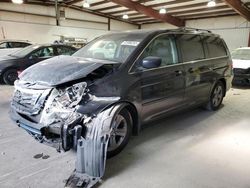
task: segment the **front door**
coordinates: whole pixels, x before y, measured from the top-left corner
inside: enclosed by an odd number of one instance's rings
[[[142,116],[145,121],[155,118],[169,111],[176,109],[181,106],[184,98],[185,82],[184,69],[183,65],[178,63],[179,62],[176,47],[174,38],[170,35],[164,34],[157,37],[151,41],[149,45],[145,48],[143,52],[136,62],[133,68],[134,74],[140,74],[140,81],[142,109]],[[157,57],[161,57],[161,63],[160,67],[148,69],[142,67],[142,62],[143,59],[150,56]]]

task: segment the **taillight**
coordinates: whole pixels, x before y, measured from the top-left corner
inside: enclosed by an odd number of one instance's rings
[[[24,70],[19,70],[18,72],[17,70],[18,76],[19,78],[19,76],[23,71]]]

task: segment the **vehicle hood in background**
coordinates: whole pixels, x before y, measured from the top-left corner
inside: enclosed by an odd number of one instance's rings
[[[13,53],[23,48],[7,48],[5,49],[0,49],[0,58],[2,58],[4,56],[8,56],[8,55]]]
[[[0,57],[0,62],[8,60],[14,60],[18,58],[13,56],[7,55],[3,56]]]
[[[87,75],[100,67],[105,64],[120,64],[115,62],[109,61],[82,58],[78,57],[71,56],[67,56],[61,55],[63,56],[58,56],[41,62],[30,67],[23,72],[20,76],[20,80],[33,84],[38,84],[50,86],[56,86],[68,82],[82,78],[86,77]]]
[[[241,60],[233,59],[233,68],[237,68],[246,69],[250,68],[250,60]]]

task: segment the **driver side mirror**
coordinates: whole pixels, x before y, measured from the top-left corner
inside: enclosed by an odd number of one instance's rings
[[[148,69],[160,67],[162,61],[163,60],[159,57],[150,56],[145,58],[142,60],[142,67]]]

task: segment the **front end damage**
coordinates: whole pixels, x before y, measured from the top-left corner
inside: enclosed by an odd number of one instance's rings
[[[11,117],[16,123],[30,134],[38,141],[56,148],[59,151],[67,151],[71,149],[77,150],[76,170],[75,170],[66,183],[66,187],[91,187],[97,183],[104,174],[108,143],[112,128],[112,119],[122,106],[120,105],[116,105],[108,108],[107,106],[116,102],[121,98],[117,97],[96,97],[89,92],[87,82],[81,82],[69,87],[59,88],[49,87],[34,85],[20,81],[15,82],[15,91],[11,105]],[[100,110],[91,111],[84,113],[84,106],[88,106]]]

